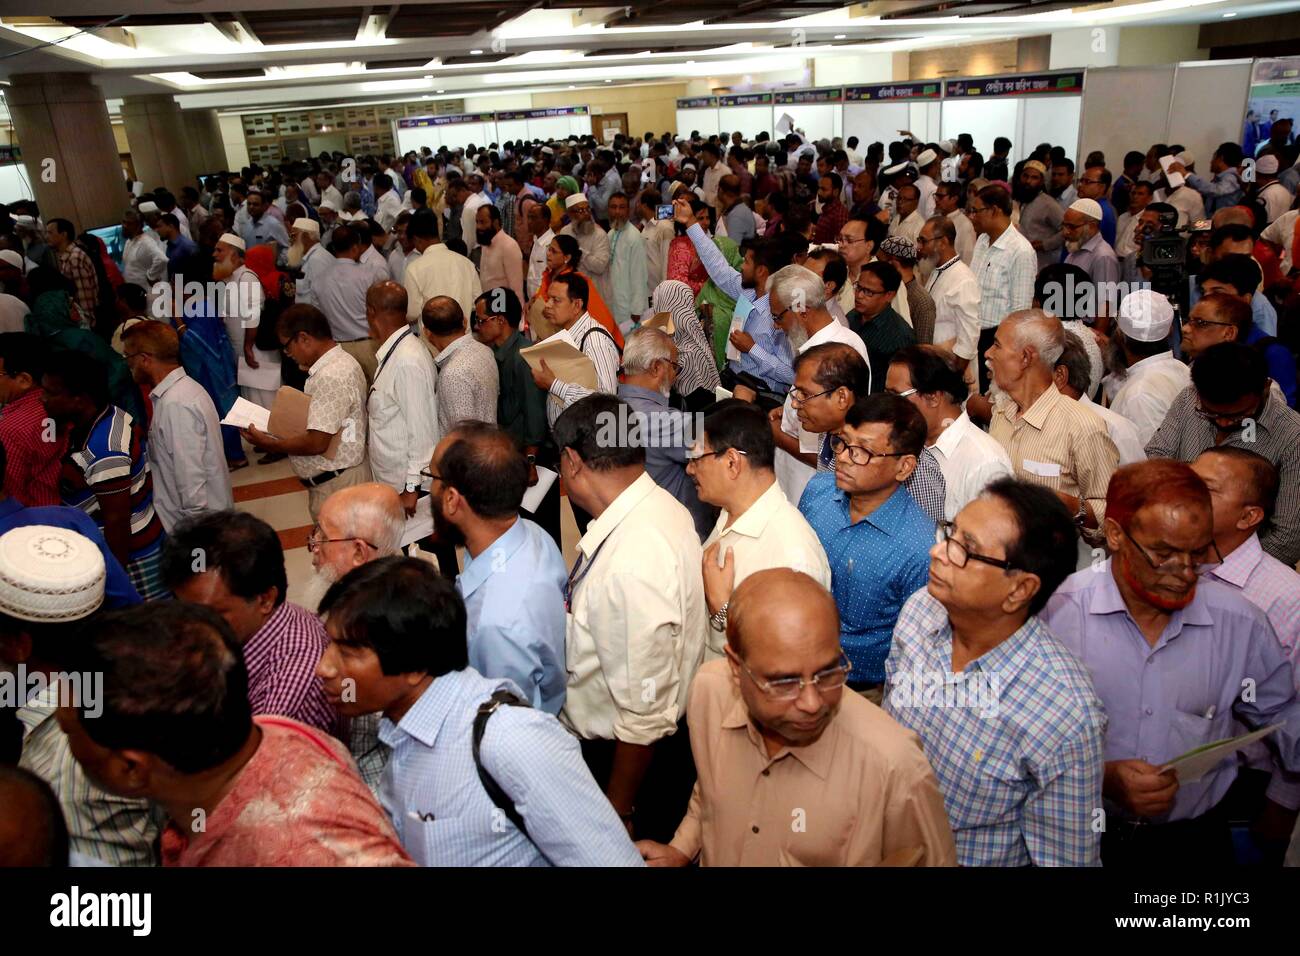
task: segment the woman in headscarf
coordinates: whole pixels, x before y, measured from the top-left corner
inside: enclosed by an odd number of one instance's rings
[[[684,282],[691,287],[693,294],[697,295],[709,280],[708,274],[695,249],[693,242],[686,233],[687,227],[679,223],[674,223],[675,235],[669,245],[666,266],[666,278]],[[712,236],[712,223],[711,208],[700,199],[692,197],[690,203],[697,222],[708,235]]]
[[[652,308],[655,313],[668,312],[671,316],[674,329],[672,336],[677,347],[681,369],[676,385],[677,391],[684,399],[688,410],[697,411],[715,402],[714,389],[720,385],[719,373],[710,344],[695,308],[695,297],[689,285],[678,280],[667,280],[656,286],[652,298]]]
[[[592,279],[577,270],[583,255],[576,239],[568,235],[557,235],[548,247],[546,257],[547,264],[536,296],[530,301],[529,314],[532,323],[539,314],[547,299],[551,281],[558,276],[575,273],[587,281],[589,292],[587,311],[613,338],[620,353],[624,343],[623,335]]]
[[[568,196],[581,192],[581,187],[577,179],[569,174],[558,178],[556,182],[556,192],[547,200],[546,204],[551,213],[551,227],[558,234],[564,223],[565,215],[565,202]],[[560,190],[564,190],[564,194],[560,195]]]

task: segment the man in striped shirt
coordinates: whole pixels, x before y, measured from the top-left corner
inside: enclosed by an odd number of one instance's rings
[[[1003,186],[989,185],[980,190],[970,201],[968,215],[978,235],[970,266],[979,284],[980,294],[978,311],[980,332],[977,348],[977,364],[981,393],[986,392],[990,381],[984,362],[985,354],[992,343],[997,327],[1008,314],[1032,306],[1038,258],[1030,242],[1011,225],[1011,195]]]
[[[287,578],[282,547],[277,533],[262,520],[240,511],[209,512],[178,524],[163,551],[162,578],[178,599],[210,607],[226,619],[241,645],[248,676],[248,696],[254,716],[266,714],[285,716],[334,734],[337,717],[314,671],[329,640],[323,626],[311,612],[286,601]]]
[[[75,243],[76,234],[74,225],[67,219],[53,219],[47,225],[47,236],[57,258],[58,266],[62,274],[73,283],[76,302],[89,318],[98,304],[99,290],[97,274],[89,255]]]

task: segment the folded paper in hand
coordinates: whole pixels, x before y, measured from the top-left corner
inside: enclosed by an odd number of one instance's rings
[[[281,437],[294,437],[304,435],[307,431],[308,415],[311,401],[311,397],[299,390],[288,386],[281,386],[278,391],[269,414],[267,429],[271,434]],[[337,455],[342,436],[341,429],[331,439],[323,456],[327,459],[332,459]],[[348,423],[344,422],[343,427],[348,427]]]
[[[539,465],[536,469],[538,476],[538,483],[526,489],[521,505],[522,509],[534,514],[558,477],[557,472]]]
[[[265,432],[269,430],[268,425],[270,410],[249,401],[238,396],[226,415],[222,420],[220,424],[233,426],[239,428],[247,428],[251,425]]]
[[[599,387],[594,363],[578,347],[568,329],[562,329],[538,344],[520,350],[520,354],[533,370],[541,370],[541,362],[545,360],[552,373],[559,381],[584,387],[594,391]]]
[[[1185,177],[1179,173],[1171,173],[1168,171],[1170,165],[1178,161],[1178,156],[1170,154],[1159,158],[1160,164],[1165,173],[1166,179],[1171,189],[1176,189],[1182,186],[1185,181]]]
[[[1176,772],[1180,784],[1187,784],[1199,780],[1223,761],[1248,745],[1274,732],[1284,724],[1279,723],[1243,735],[1209,743],[1188,751],[1165,764],[1160,768],[1161,772],[1172,770]]]

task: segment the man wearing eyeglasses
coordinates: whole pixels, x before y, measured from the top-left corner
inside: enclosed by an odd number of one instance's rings
[[[1106,243],[1113,247],[1115,246],[1117,230],[1117,216],[1113,206],[1106,197],[1111,185],[1112,177],[1109,171],[1103,166],[1087,166],[1077,182],[1077,197],[1081,199],[1090,199],[1096,201],[1101,208],[1100,233]]]
[[[846,314],[855,307],[855,288],[862,266],[873,259],[876,251],[887,236],[887,226],[875,217],[864,218],[856,216],[846,221],[836,238],[837,251],[843,256],[847,269],[847,279],[838,296],[838,303]]]
[[[1161,769],[1187,751],[1235,735],[1235,720],[1255,729],[1281,723],[1269,740],[1283,769],[1300,771],[1300,710],[1290,664],[1267,618],[1242,595],[1205,576],[1223,563],[1215,542],[1211,495],[1202,479],[1185,463],[1163,459],[1128,465],[1117,471],[1109,487],[1104,531],[1112,559],[1074,574],[1058,588],[1041,617],[1053,633],[1087,668],[1108,715],[1104,788],[1106,817],[1101,850],[1105,865],[1232,865],[1234,854],[1224,799],[1237,774],[1238,760],[1227,758],[1199,778],[1180,780],[1178,771]]]
[[[1209,447],[1242,446],[1267,458],[1278,469],[1280,493],[1274,519],[1259,539],[1264,550],[1290,567],[1300,560],[1300,461],[1300,415],[1288,407],[1271,385],[1264,358],[1256,348],[1236,342],[1224,342],[1206,349],[1192,364],[1192,384],[1175,399],[1164,421],[1146,447],[1148,456],[1191,461]]]
[[[985,354],[992,343],[998,326],[1008,314],[1032,306],[1035,278],[1038,271],[1038,256],[1028,239],[1011,225],[1011,196],[1005,187],[988,184],[969,200],[968,215],[979,237],[972,255],[971,268],[979,284],[979,337],[977,345],[977,365],[980,393],[987,392],[990,380],[985,364]]]
[[[703,664],[692,686],[688,714],[698,779],[689,808],[668,845],[643,839],[636,845],[651,866],[684,866],[697,859],[701,866],[788,866],[954,865],[956,854],[939,787],[914,735],[843,686],[851,668],[839,645],[839,623],[834,601],[816,581],[801,572],[783,568],[755,572],[736,589],[727,626],[726,658]]]
[[[911,327],[893,307],[903,279],[897,269],[887,263],[875,261],[867,264],[863,267],[854,286],[855,306],[848,316],[850,329],[858,334],[867,348],[871,375],[871,389],[877,391],[883,389],[889,361],[897,350],[916,344],[916,337]]]

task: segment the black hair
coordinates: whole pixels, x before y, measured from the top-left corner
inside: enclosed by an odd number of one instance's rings
[[[826,248],[818,248],[807,257],[811,260],[825,261],[822,276],[824,282],[834,283],[837,292],[843,289],[848,277],[847,264],[841,254],[834,250]]]
[[[52,225],[59,232],[70,240],[74,240],[77,234],[76,230],[72,222],[64,218],[56,218],[48,220],[48,225]]]
[[[81,728],[100,746],[116,750],[137,749],[156,755],[182,774],[198,774],[228,761],[246,743],[253,725],[248,693],[248,677],[240,646],[228,623],[210,608],[178,601],[152,603],[104,614],[86,625],[77,664],[88,672],[103,673],[102,713],[90,719],[81,708]]]
[[[829,172],[820,178],[825,179],[831,179],[835,195],[838,195],[842,189],[843,183],[842,179],[837,172]]]
[[[408,234],[412,239],[421,238],[436,238],[438,234],[437,221],[432,211],[428,209],[420,209],[412,215],[407,227]]]
[[[1071,516],[1056,494],[1045,487],[1012,477],[1002,477],[986,486],[980,496],[996,498],[1011,511],[1018,530],[1017,538],[1005,546],[1006,560],[1016,569],[1036,575],[1040,581],[1040,587],[1028,606],[1029,615],[1040,612],[1060,584],[1075,571],[1077,560],[1075,544],[1077,533]]]
[[[1209,239],[1209,247],[1212,251],[1225,241],[1241,242],[1246,241],[1254,243],[1254,233],[1249,227],[1242,223],[1227,223],[1212,230]]]
[[[0,765],[0,793],[8,797],[4,802],[7,813],[16,813],[19,806],[34,804],[37,817],[24,816],[29,826],[22,828],[17,840],[8,846],[0,845],[0,867],[30,867],[63,868],[69,865],[69,836],[60,801],[48,784],[34,773],[22,767]],[[21,797],[24,792],[28,795],[28,800]]]
[[[586,466],[594,471],[603,471],[645,464],[646,450],[639,429],[633,428],[634,414],[630,406],[623,400],[605,393],[592,393],[565,409],[556,421],[553,430],[555,444],[560,451],[571,447]]]
[[[1249,334],[1253,323],[1253,312],[1250,306],[1237,296],[1221,291],[1216,291],[1202,295],[1197,305],[1206,304],[1221,321],[1226,320],[1237,328],[1238,340],[1244,342]]]
[[[767,417],[755,404],[735,399],[728,399],[714,405],[704,420],[704,432],[713,451],[718,452],[734,449],[744,453],[751,467],[767,470],[773,470],[775,455],[775,444]]]
[[[868,366],[856,349],[844,343],[836,342],[827,342],[808,348],[797,356],[794,363],[795,375],[804,364],[813,363],[813,379],[820,388],[834,390],[842,387],[847,389],[855,396],[865,395],[868,391]]]
[[[581,275],[574,272],[569,272],[552,278],[552,285],[560,283],[566,286],[568,297],[572,300],[581,301],[584,309],[588,308],[590,292],[587,280]]]
[[[502,316],[512,328],[519,328],[522,316],[522,308],[518,298],[513,290],[505,287],[496,287],[485,291],[476,298],[476,302],[483,302],[488,315]]]
[[[459,491],[476,515],[487,519],[510,517],[518,513],[528,482],[528,464],[511,436],[493,424],[478,422],[461,422],[449,433],[455,438],[444,451],[439,463],[443,482]]]
[[[284,603],[287,587],[287,578],[282,545],[276,532],[265,521],[245,512],[228,510],[207,512],[184,520],[174,528],[164,543],[160,564],[163,581],[172,591],[198,574],[208,571],[218,571],[232,595],[247,600],[255,599],[273,585],[276,589],[275,607]]]
[[[357,246],[361,241],[356,229],[346,223],[336,226],[332,234],[330,245],[334,253],[349,251]]]
[[[1260,350],[1240,342],[1223,342],[1208,348],[1195,359],[1191,367],[1191,379],[1200,398],[1218,405],[1230,404],[1250,395],[1264,395],[1269,378],[1266,360]]]
[[[907,366],[912,387],[920,394],[945,393],[953,403],[961,405],[969,394],[969,389],[961,372],[957,369],[951,353],[931,345],[912,345],[899,350],[890,358],[890,363]]]
[[[1123,161],[1123,166],[1126,170],[1135,165],[1140,165],[1144,163],[1145,159],[1145,154],[1139,151],[1131,150],[1125,154]]]
[[[1010,216],[1011,212],[1011,193],[1003,186],[995,183],[984,186],[977,193],[978,197],[986,206],[998,209],[1005,215]]]
[[[319,604],[319,614],[329,617],[336,643],[371,649],[377,655],[384,676],[423,672],[436,677],[468,667],[466,608],[453,582],[424,560],[390,555],[355,568],[329,588]]]
[[[303,303],[289,307],[281,313],[276,324],[277,334],[286,340],[291,340],[300,333],[305,333],[315,339],[324,340],[331,339],[333,334],[327,317],[314,305]]]
[[[561,233],[555,235],[552,241],[558,243],[562,253],[568,261],[570,266],[574,270],[578,270],[582,257],[582,251],[576,238],[570,235]]]
[[[71,351],[62,351],[51,354],[44,370],[44,375],[58,379],[66,391],[73,397],[88,397],[96,409],[101,409],[110,404],[110,394],[107,366],[86,353]]]
[[[1222,456],[1245,464],[1250,471],[1251,479],[1249,491],[1252,499],[1248,502],[1261,506],[1267,522],[1273,516],[1280,485],[1278,468],[1268,459],[1256,452],[1239,446],[1219,445],[1207,449],[1200,454],[1213,454]]]
[[[887,423],[891,425],[889,440],[894,451],[909,455],[919,455],[924,447],[927,430],[925,421],[919,410],[910,402],[903,398],[887,393],[875,393],[867,395],[859,395],[847,411],[844,424],[853,428],[872,423]]]
[[[3,362],[5,374],[12,379],[26,372],[38,387],[50,356],[49,346],[38,336],[21,332],[0,333],[0,358]]]
[[[862,265],[861,271],[870,273],[881,280],[885,293],[897,292],[901,284],[901,274],[892,264],[878,260],[873,260]]]
[[[1262,277],[1259,266],[1249,254],[1230,254],[1210,263],[1197,277],[1198,284],[1202,285],[1207,281],[1212,280],[1222,282],[1233,287],[1239,295],[1255,294]],[[1244,225],[1238,228],[1245,230]]]
[[[1241,146],[1234,142],[1230,141],[1226,141],[1217,148],[1216,153],[1223,162],[1228,166],[1232,168],[1239,167],[1243,161],[1243,150]]]
[[[1012,141],[1005,137],[999,136],[994,139],[994,153],[1004,154],[1008,153],[1012,146]]]

